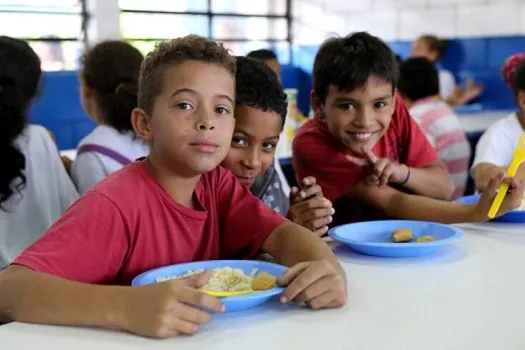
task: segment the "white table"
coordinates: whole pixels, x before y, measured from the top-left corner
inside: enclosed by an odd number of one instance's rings
[[[523,350],[525,346],[525,233],[523,227],[493,224],[462,225],[466,232],[465,237],[454,246],[433,257],[407,260],[384,259],[362,256],[342,248],[335,249],[349,276],[349,304],[341,310],[317,311],[271,304],[250,313],[245,312],[219,316],[196,336],[162,340],[152,340],[114,331],[74,328],[39,326],[17,323],[0,326],[0,349],[29,349],[78,350],[87,349],[108,350],[131,349],[204,349],[225,350],[240,349],[363,350]]]

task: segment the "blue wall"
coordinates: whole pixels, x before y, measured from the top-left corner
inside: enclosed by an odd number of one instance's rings
[[[525,36],[511,37],[456,39],[451,41],[443,57],[442,66],[451,71],[459,82],[465,81],[469,76],[485,85],[485,90],[478,102],[482,103],[484,109],[514,109],[513,95],[500,78],[500,68],[505,58],[516,52],[525,51]],[[91,131],[95,127],[94,123],[87,118],[80,105],[79,96],[78,77],[76,72],[47,73],[44,78],[42,98],[34,107],[31,114],[32,122],[44,125],[55,134],[60,149],[75,148],[82,137]],[[299,88],[298,104],[303,113],[308,114],[309,110],[309,94],[311,87],[311,71],[318,46],[308,46],[294,49],[293,54],[293,66],[283,66],[282,73],[282,80],[285,88]],[[404,58],[408,56],[410,49],[411,42],[390,42],[393,50]]]

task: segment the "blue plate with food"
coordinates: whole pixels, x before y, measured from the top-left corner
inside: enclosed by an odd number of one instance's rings
[[[517,223],[521,223],[525,222],[525,198],[521,203],[520,208],[509,212],[492,220],[493,221],[498,222]],[[462,197],[456,201],[463,204],[475,204],[479,202],[480,198],[480,194],[471,195]]]
[[[389,220],[385,221],[376,221],[348,224],[335,227],[329,230],[329,235],[335,240],[344,243],[354,250],[367,255],[396,258],[425,256],[435,253],[447,245],[457,240],[463,235],[463,231],[457,228],[447,225],[429,222],[420,221],[398,220]]]
[[[163,282],[168,280],[186,277],[209,270],[213,271],[212,278],[200,289],[208,294],[220,297],[226,308],[226,312],[238,311],[255,307],[282,293],[285,289],[277,285],[276,280],[283,275],[288,267],[269,262],[246,260],[215,260],[172,265],[154,269],[143,273],[133,279],[132,286],[138,286]]]

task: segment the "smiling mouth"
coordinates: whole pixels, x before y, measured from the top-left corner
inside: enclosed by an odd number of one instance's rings
[[[379,131],[375,131],[373,132],[360,132],[362,133],[356,132],[348,132],[347,134],[353,139],[359,142],[365,142],[369,141],[372,137],[374,135]]]

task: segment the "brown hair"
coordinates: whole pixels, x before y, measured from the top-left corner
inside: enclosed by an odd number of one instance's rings
[[[151,115],[153,108],[155,99],[162,90],[164,79],[164,73],[167,68],[183,63],[190,60],[205,62],[219,65],[228,71],[234,79],[236,68],[236,64],[235,57],[230,54],[222,45],[206,38],[196,35],[190,35],[178,38],[157,44],[154,50],[147,54],[140,71],[138,95],[138,107],[143,109],[147,113]]]
[[[419,40],[424,40],[427,45],[430,51],[436,52],[439,60],[440,56],[441,57],[447,46],[447,44],[446,40],[443,40],[434,35],[423,35],[419,37]]]

